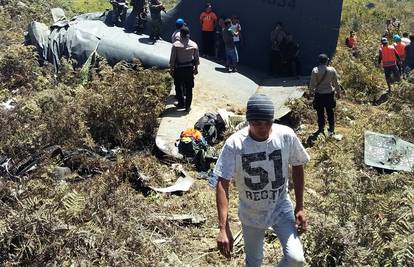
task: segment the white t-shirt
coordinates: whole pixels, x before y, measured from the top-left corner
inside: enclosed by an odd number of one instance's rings
[[[406,37],[402,37],[401,39],[401,43],[402,41],[405,45],[409,45],[411,42],[411,40],[410,39]]]
[[[235,179],[236,185],[239,195],[239,217],[242,223],[249,226],[264,229],[275,224],[278,215],[282,212],[288,212],[292,210],[292,204],[289,197],[288,190],[288,165],[297,166],[305,164],[310,158],[308,154],[292,129],[283,125],[273,124],[272,128],[272,132],[267,141],[260,142],[256,141],[249,136],[247,127],[233,134],[226,142],[222,150],[214,171],[216,175],[227,180]]]
[[[241,31],[241,27],[239,23],[235,24],[231,24],[230,29],[235,33],[239,33],[237,32]],[[238,34],[237,36],[233,36],[233,40],[234,42],[238,42],[240,41],[240,37]]]
[[[171,42],[173,43],[180,40],[180,30],[178,29],[174,31],[171,37]]]

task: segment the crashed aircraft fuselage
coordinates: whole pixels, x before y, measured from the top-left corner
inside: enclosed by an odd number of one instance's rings
[[[228,17],[234,15],[238,16],[242,25],[243,43],[240,53],[241,63],[255,69],[265,71],[269,70],[271,63],[270,33],[277,22],[282,22],[288,32],[292,33],[295,40],[300,44],[300,52],[299,57],[302,64],[302,73],[308,73],[316,62],[316,58],[319,53],[333,55],[337,42],[343,0],[228,0],[224,1],[212,0],[214,11],[218,16]],[[150,32],[150,15],[145,30],[146,35],[139,35],[132,33],[137,24],[136,13],[129,11],[126,18],[124,27],[113,27],[112,22],[112,11],[79,15],[63,26],[59,23],[51,27],[51,31],[47,32],[47,28],[34,21],[28,29],[31,36],[31,43],[37,46],[42,57],[46,60],[57,63],[60,56],[69,56],[74,58],[81,64],[85,62],[90,54],[94,51],[107,58],[110,63],[115,63],[121,60],[132,61],[135,57],[148,67],[167,68],[170,49],[170,45],[165,42],[150,43],[147,36]],[[199,17],[207,1],[182,0],[171,10],[162,14],[163,25],[162,34],[164,40],[169,40],[172,33],[175,29],[175,20],[180,17],[184,19],[191,30],[191,37],[200,44],[201,38],[201,29]],[[39,37],[39,31],[35,28],[43,28],[43,36]]]

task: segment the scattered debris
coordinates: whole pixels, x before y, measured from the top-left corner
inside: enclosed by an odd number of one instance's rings
[[[405,171],[412,172],[414,169],[414,144],[405,141],[393,135],[389,135],[367,131],[366,130],[365,135],[364,163],[367,165],[384,169],[399,171]]]
[[[194,183],[194,179],[192,177],[188,176],[184,177],[179,177],[175,183],[171,186],[164,188],[150,187],[152,190],[163,193],[164,193],[185,192],[189,190],[193,184]]]
[[[194,215],[190,214],[185,214],[181,215],[177,214],[172,214],[174,215],[164,216],[156,216],[156,218],[170,221],[174,221],[179,222],[186,225],[190,224],[194,225],[198,225],[202,224],[206,222],[206,218],[204,216],[195,214]]]
[[[23,3],[25,2],[19,1],[18,1],[16,5],[18,6],[16,7],[23,8],[27,8],[28,7],[27,4]]]
[[[343,139],[343,135],[341,134],[334,134],[330,136],[331,138],[337,141],[341,141]]]
[[[173,267],[180,266],[184,266],[180,259],[178,257],[173,251],[167,258],[166,261],[165,266]]]
[[[57,166],[54,170],[53,172],[53,176],[58,180],[63,180],[69,175],[72,173],[71,169],[67,167],[61,167]]]
[[[2,103],[0,103],[1,108],[5,111],[11,111],[16,107],[16,103],[14,99],[10,99]]]

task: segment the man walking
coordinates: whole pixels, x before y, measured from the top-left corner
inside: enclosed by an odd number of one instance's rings
[[[334,110],[336,106],[335,91],[339,97],[340,87],[338,81],[338,76],[335,68],[328,66],[329,59],[326,54],[320,54],[318,58],[319,65],[312,70],[309,88],[311,93],[314,92],[313,106],[317,113],[318,130],[315,134],[317,135],[324,132],[325,126],[325,110],[327,115],[329,128],[328,129],[328,135],[332,137],[335,133],[335,125]]]
[[[198,74],[199,56],[199,50],[197,44],[190,39],[190,32],[187,26],[183,26],[180,31],[180,39],[174,42],[172,47],[170,59],[170,72],[174,79],[174,83],[178,102],[177,109],[181,109],[185,108],[186,112],[189,112],[191,108],[192,96],[192,90],[194,86],[194,75]],[[183,94],[183,88],[185,91],[185,100]]]
[[[232,253],[233,239],[228,220],[229,186],[232,179],[234,179],[239,195],[239,216],[242,226],[246,255],[245,266],[250,267],[257,267],[261,265],[263,258],[263,244],[265,232],[268,227],[272,227],[282,244],[284,256],[278,266],[303,266],[304,262],[303,246],[297,234],[306,231],[307,223],[303,203],[304,181],[304,164],[309,160],[309,156],[299,140],[291,128],[273,123],[274,115],[274,105],[268,96],[261,94],[255,94],[248,99],[246,116],[249,126],[233,134],[226,142],[222,150],[214,171],[219,178],[216,189],[216,196],[219,224],[219,233],[217,239],[218,248],[223,255],[230,259]],[[295,194],[296,206],[294,210],[288,192],[288,173],[289,165],[292,166],[292,176]]]
[[[215,39],[215,27],[217,20],[218,19],[216,14],[212,11],[212,7],[211,4],[207,4],[205,11],[200,14],[200,21],[202,28],[202,52],[204,56],[214,56]]]
[[[378,65],[382,65],[384,72],[388,88],[388,93],[391,92],[391,84],[395,82],[400,80],[400,72],[398,66],[398,65],[400,61],[400,57],[397,52],[393,45],[388,45],[388,40],[384,36],[381,40],[382,47],[379,50],[378,61]]]

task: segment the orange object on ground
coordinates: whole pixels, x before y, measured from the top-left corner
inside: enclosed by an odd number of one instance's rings
[[[197,141],[202,140],[202,135],[200,131],[196,129],[192,128],[189,128],[181,132],[180,137],[181,138],[186,137],[190,137]]]

